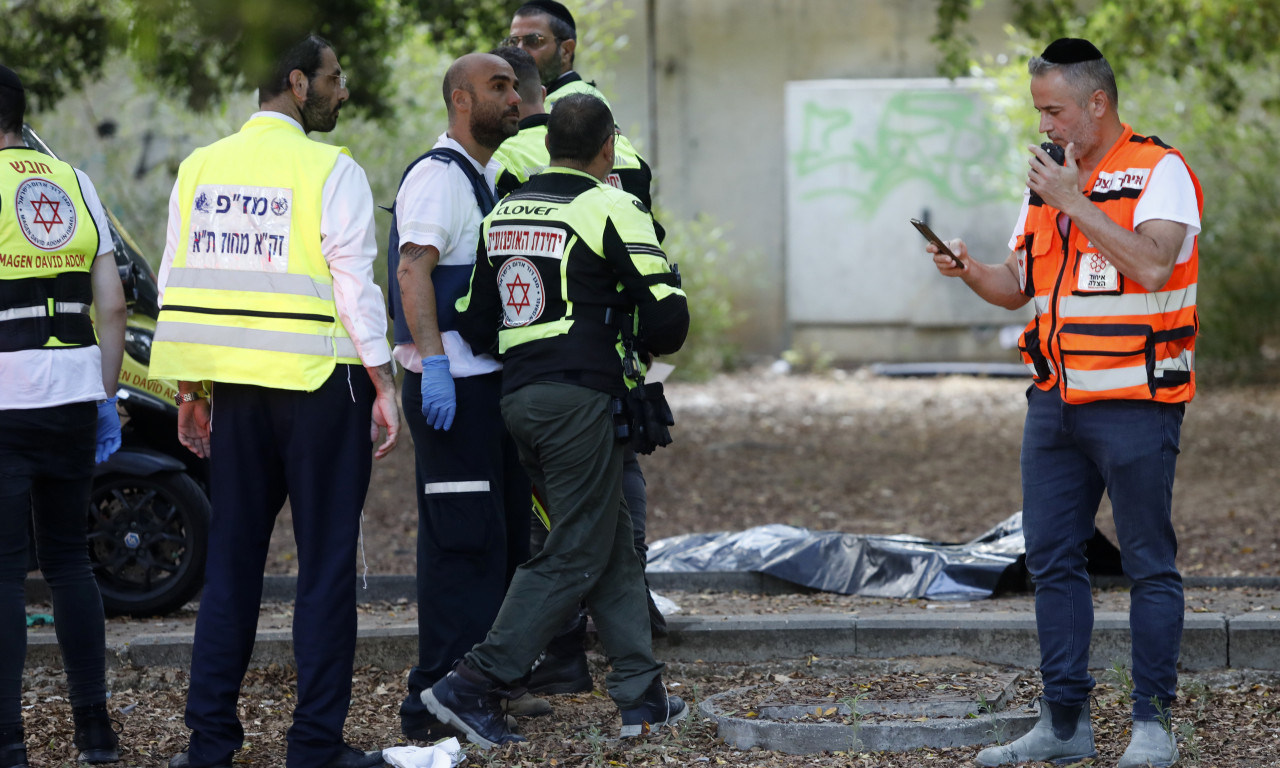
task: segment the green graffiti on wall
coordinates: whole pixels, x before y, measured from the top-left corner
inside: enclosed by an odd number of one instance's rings
[[[1007,143],[986,118],[976,94],[927,92],[902,92],[889,98],[868,142],[859,139],[858,118],[854,109],[827,106],[812,100],[803,104],[801,146],[792,156],[799,199],[808,200],[838,196],[850,198],[863,215],[872,215],[895,188],[912,181],[925,181],[939,197],[965,209],[1009,197],[1013,194],[998,171],[1006,160]]]

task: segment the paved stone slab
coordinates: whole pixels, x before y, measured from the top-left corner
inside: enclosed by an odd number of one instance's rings
[[[699,703],[700,714],[717,723],[717,735],[736,748],[746,750],[754,747],[791,754],[810,754],[829,751],[906,751],[921,748],[940,748],[980,745],[1016,739],[1031,729],[1038,718],[1038,711],[1034,706],[970,718],[932,718],[924,721],[912,720],[863,719],[856,726],[833,723],[779,722],[758,717],[750,718],[720,711],[720,702],[727,697],[750,690],[745,688],[714,695]]]
[[[1231,667],[1280,670],[1280,612],[1254,612],[1248,614],[1232,616],[1229,621],[1229,642]]]
[[[995,676],[1000,685],[1000,691],[989,699],[981,699],[973,695],[940,695],[934,694],[917,698],[885,699],[859,698],[852,708],[843,702],[817,701],[804,704],[761,703],[758,707],[760,717],[775,721],[802,718],[813,712],[826,713],[834,707],[834,715],[847,716],[856,711],[860,716],[892,715],[960,718],[979,715],[985,712],[999,712],[1005,709],[1014,692],[1021,673],[1006,673]]]

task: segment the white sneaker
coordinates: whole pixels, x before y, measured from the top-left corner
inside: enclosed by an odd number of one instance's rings
[[[1159,721],[1133,721],[1131,742],[1118,763],[1118,768],[1136,768],[1148,766],[1152,768],[1168,768],[1177,764],[1179,757],[1175,736],[1166,730]]]

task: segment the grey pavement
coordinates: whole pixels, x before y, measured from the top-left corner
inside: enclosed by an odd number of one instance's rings
[[[916,610],[862,616],[846,613],[668,616],[669,636],[655,640],[655,651],[660,659],[683,662],[744,662],[771,659],[817,657],[893,658],[907,656],[961,656],[977,660],[1033,668],[1039,664],[1038,644],[1032,611],[951,610],[925,613]],[[1186,613],[1180,667],[1189,671],[1232,667],[1280,670],[1280,611],[1271,610],[1235,615],[1207,612]],[[153,623],[140,621],[136,633],[109,642],[109,663],[114,666],[189,666],[192,636],[189,626],[176,625],[172,631],[157,632]],[[411,665],[416,658],[416,623],[383,624],[359,630],[356,664],[395,669]],[[649,574],[655,590],[705,590],[717,587],[771,595],[801,589],[758,574]],[[1116,659],[1129,659],[1128,614],[1104,611],[1096,614],[1090,666],[1105,669]],[[292,642],[289,630],[260,630],[252,661],[255,666],[292,663]],[[360,590],[361,600],[414,600],[413,577],[384,576],[368,578],[368,590]],[[52,631],[29,633],[27,666],[59,666],[61,662]],[[293,579],[269,576],[263,599],[281,601],[292,600]],[[1275,590],[1280,579],[1221,580],[1222,586],[1251,586]],[[38,600],[42,583],[28,580],[29,599]]]

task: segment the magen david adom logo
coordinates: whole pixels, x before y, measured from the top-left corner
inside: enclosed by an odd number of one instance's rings
[[[542,281],[535,266],[527,259],[520,257],[514,257],[505,262],[499,271],[498,278],[500,296],[502,303],[504,327],[516,327],[526,325],[534,321],[541,315],[544,305],[544,295]]]
[[[67,244],[75,234],[77,223],[77,212],[71,199],[61,187],[43,178],[31,178],[20,184],[15,195],[15,209],[21,229],[30,243],[43,250],[55,250]]]

